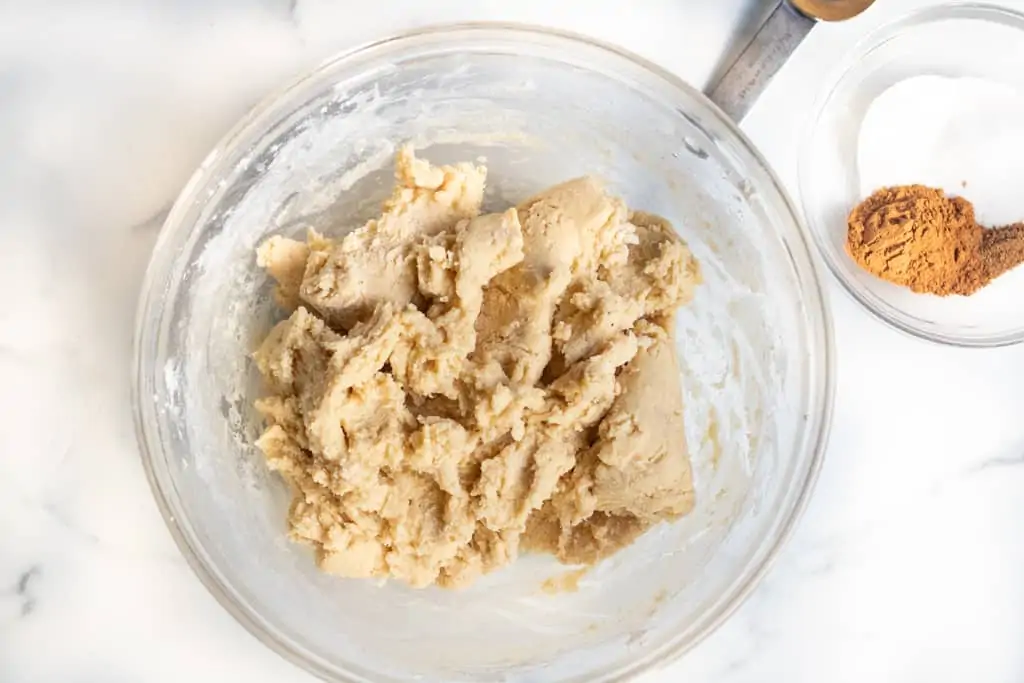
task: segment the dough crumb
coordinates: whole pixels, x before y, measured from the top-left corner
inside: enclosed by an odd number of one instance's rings
[[[567,564],[590,565],[619,550],[656,523],[677,519],[693,508],[694,492],[684,434],[680,377],[672,337],[674,310],[690,301],[701,278],[698,264],[667,220],[629,209],[588,176],[557,185],[501,213],[481,214],[486,169],[476,165],[432,166],[405,147],[396,156],[396,186],[379,217],[336,241],[311,232],[304,242],[273,236],[258,248],[257,261],[277,282],[276,298],[290,316],[273,328],[254,356],[268,393],[255,404],[268,426],[256,444],[295,492],[288,518],[291,539],[310,545],[322,570],[352,578],[387,577],[415,586],[460,587],[511,562],[523,551],[548,552]]]
[[[589,567],[584,567],[579,569],[568,571],[547,579],[541,584],[541,591],[546,594],[553,595],[564,593],[570,593],[578,591],[580,580],[589,572]]]

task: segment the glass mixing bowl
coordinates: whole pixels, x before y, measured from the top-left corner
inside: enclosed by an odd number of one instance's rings
[[[875,317],[905,332],[938,343],[972,347],[1002,346],[1024,341],[1024,268],[1016,268],[970,297],[940,297],[916,293],[879,279],[859,267],[845,251],[848,212],[877,187],[863,188],[858,153],[861,126],[873,101],[894,85],[912,77],[929,76],[977,78],[1024,92],[1024,14],[1003,8],[965,3],[919,9],[880,28],[857,44],[843,60],[814,109],[799,155],[799,191],[809,229],[823,258],[843,287]],[[1006,204],[1006,197],[991,197],[995,188],[1004,193],[1002,182],[993,183],[990,173],[969,182],[952,160],[970,158],[998,138],[965,128],[976,125],[975,119],[966,124],[946,112],[931,112],[920,121],[921,129],[941,128],[945,159],[911,159],[919,175],[908,176],[897,169],[895,178],[888,172],[885,184],[927,184],[974,201],[979,222],[999,226],[1024,219],[1024,213],[992,215],[993,205]],[[912,141],[898,150],[914,157],[924,152]],[[998,130],[1000,116],[1014,116],[1014,111],[993,112],[991,119]],[[908,159],[901,159],[891,167],[905,167]]]
[[[778,182],[739,131],[699,93],[660,69],[620,50],[571,35],[523,26],[467,25],[426,30],[370,45],[335,59],[258,107],[209,155],[177,200],[161,233],[142,291],[136,339],[135,398],[139,439],[155,496],[172,533],[202,582],[247,629],[284,656],[326,680],[383,682],[403,680],[616,681],[676,657],[716,627],[751,590],[803,508],[822,460],[833,395],[831,324],[820,281],[795,213]],[[541,584],[567,571],[548,557],[525,557],[465,590],[414,590],[392,583],[340,579],[319,573],[308,550],[286,540],[285,514],[290,495],[282,481],[268,472],[253,442],[262,425],[250,405],[261,389],[249,354],[279,315],[253,253],[257,243],[273,233],[302,234],[308,226],[337,235],[373,215],[391,185],[391,154],[405,140],[434,162],[487,159],[490,206],[502,207],[560,179],[594,173],[632,205],[670,218],[702,263],[705,280],[694,302],[679,314],[677,337],[685,390],[687,430],[699,495],[697,510],[680,522],[655,528],[627,549],[584,574],[576,590],[549,595]]]

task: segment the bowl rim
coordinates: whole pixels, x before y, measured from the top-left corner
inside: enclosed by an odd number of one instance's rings
[[[966,19],[996,24],[1020,30],[1024,41],[1024,11],[987,3],[953,1],[936,6],[915,8],[883,23],[858,40],[841,57],[837,66],[830,71],[822,89],[814,101],[805,128],[810,133],[803,136],[799,148],[797,167],[797,185],[800,204],[807,227],[817,252],[842,290],[875,319],[907,336],[939,345],[961,348],[995,348],[1015,345],[1024,341],[1024,326],[1014,330],[988,335],[965,336],[926,328],[909,321],[897,307],[886,304],[879,297],[855,285],[845,273],[839,262],[840,257],[825,239],[826,230],[817,227],[811,210],[813,203],[805,190],[814,174],[811,159],[822,117],[846,82],[857,70],[861,61],[899,36],[906,30],[953,19]],[[892,309],[897,315],[890,314],[886,309]]]
[[[273,627],[226,582],[193,543],[189,521],[178,515],[164,490],[174,485],[153,465],[163,446],[151,419],[154,404],[143,390],[147,376],[144,359],[151,331],[146,324],[151,302],[159,293],[156,280],[161,254],[197,189],[203,186],[216,166],[270,109],[326,70],[335,68],[368,52],[442,34],[455,33],[492,34],[496,37],[535,37],[593,48],[639,67],[704,106],[749,158],[776,194],[784,218],[788,217],[794,231],[785,237],[802,247],[802,253],[791,253],[792,266],[803,293],[809,297],[805,305],[805,333],[821,360],[810,365],[804,391],[810,400],[797,437],[798,449],[809,454],[804,475],[787,513],[774,520],[775,539],[759,559],[745,568],[708,610],[703,626],[689,639],[670,638],[661,645],[601,675],[603,681],[627,681],[644,672],[674,662],[718,629],[748,598],[772,566],[806,508],[819,477],[831,429],[835,390],[835,347],[833,318],[820,264],[814,259],[807,227],[788,192],[762,154],[732,120],[703,93],[668,70],[620,46],[576,32],[526,23],[479,21],[434,24],[399,32],[338,52],[262,98],[216,143],[178,194],[162,226],[143,279],[136,311],[131,394],[136,436],[149,485],[165,523],[179,549],[202,584],[228,613],[260,642],[296,666],[323,680],[350,683],[371,681],[366,672],[341,671]]]

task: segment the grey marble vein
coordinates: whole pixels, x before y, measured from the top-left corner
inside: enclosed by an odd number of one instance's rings
[[[36,609],[37,601],[34,586],[42,572],[41,565],[33,564],[19,574],[18,578],[10,588],[3,592],[14,597],[17,603],[17,618],[23,618],[28,616]]]
[[[980,463],[972,469],[972,472],[980,472],[992,469],[1024,464],[1024,452],[1023,454],[1012,456],[1002,456],[989,459]]]

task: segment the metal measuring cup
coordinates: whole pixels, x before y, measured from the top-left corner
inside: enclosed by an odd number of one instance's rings
[[[750,41],[727,65],[725,71],[710,84],[705,91],[709,98],[735,121],[740,121],[773,77],[818,21],[837,22],[855,17],[872,5],[874,0],[777,0],[771,10]]]

